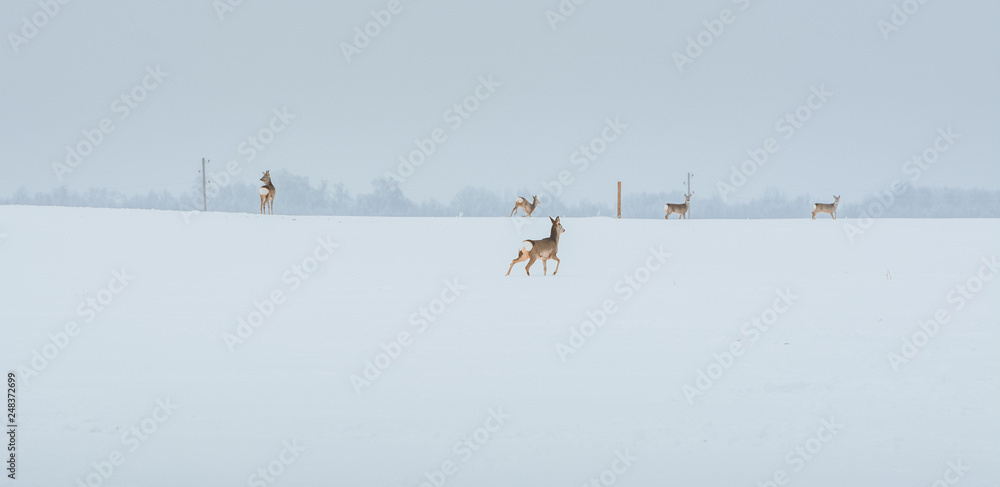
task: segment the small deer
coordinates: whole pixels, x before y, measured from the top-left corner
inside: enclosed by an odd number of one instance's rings
[[[261,214],[266,214],[265,209],[269,204],[270,208],[270,214],[273,214],[273,202],[276,191],[274,186],[271,181],[269,170],[264,172],[260,181],[264,182],[264,185],[260,187],[259,192],[261,204]]]
[[[530,268],[537,259],[542,259],[543,265],[543,273],[547,276],[547,260],[551,259],[556,261],[557,265],[553,275],[557,274],[559,267],[560,261],[557,256],[559,237],[565,231],[560,222],[560,216],[553,219],[550,217],[552,224],[550,237],[539,240],[526,240],[522,243],[522,247],[519,251],[517,258],[512,261],[506,275],[509,276],[512,268],[514,264],[528,260],[525,268],[526,272],[530,277]]]
[[[675,213],[679,215],[679,218],[687,219],[686,215],[689,208],[690,199],[693,194],[693,192],[690,194],[685,194],[685,203],[681,204],[666,203],[664,209],[666,213],[665,219],[669,219],[670,215]]]
[[[835,202],[831,203],[814,203],[814,207],[812,213],[812,219],[816,218],[817,213],[830,213],[832,217],[835,221],[837,217],[837,209],[839,202],[840,196],[834,195]]]
[[[539,201],[536,196],[533,196],[533,200],[530,204],[526,198],[520,196],[516,199],[515,206],[512,211],[510,216],[513,217],[516,213],[519,208],[523,210],[525,214],[521,217],[530,217],[536,206],[538,205]]]

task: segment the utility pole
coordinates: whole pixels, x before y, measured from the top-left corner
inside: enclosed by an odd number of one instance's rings
[[[207,202],[206,179],[206,162],[209,162],[204,158],[202,158],[202,170],[201,170],[203,178],[203,211],[207,211]]]

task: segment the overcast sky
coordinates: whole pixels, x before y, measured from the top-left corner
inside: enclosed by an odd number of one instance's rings
[[[946,152],[920,173],[919,184],[1000,189],[1000,3],[983,0],[927,2],[905,18],[893,6],[912,10],[915,0],[769,1],[587,1],[580,5],[556,0],[351,2],[246,0],[230,10],[225,0],[153,2],[120,1],[49,3],[48,14],[36,0],[9,0],[0,15],[5,44],[0,50],[0,165],[0,195],[24,186],[30,190],[107,188],[129,192],[190,189],[204,156],[212,160],[210,171],[223,171],[228,160],[241,170],[237,180],[256,183],[261,171],[286,169],[319,181],[343,182],[352,193],[367,191],[373,179],[398,170],[399,160],[417,148],[414,139],[440,138],[432,152],[400,185],[409,197],[447,200],[465,185],[481,186],[508,193],[525,187],[535,193],[565,170],[574,177],[564,196],[611,201],[619,179],[628,191],[677,191],[689,170],[696,193],[715,195],[752,149],[772,148],[767,160],[729,197],[753,197],[770,187],[827,199],[834,193],[853,199],[915,176],[903,164],[936,144]],[[107,131],[90,154],[77,161],[65,147],[86,149],[103,123]],[[368,42],[354,30],[375,21],[372,12],[385,23]],[[605,150],[592,160],[577,152],[582,144]],[[689,37],[706,45],[686,61]],[[248,138],[260,135],[271,142],[251,151]],[[779,124],[778,120],[797,112],[807,120]],[[459,115],[452,105],[464,103],[476,110]],[[949,128],[961,138],[938,139]]]

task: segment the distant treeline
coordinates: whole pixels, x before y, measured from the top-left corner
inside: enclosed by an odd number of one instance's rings
[[[406,197],[397,183],[390,179],[376,179],[370,192],[352,195],[340,184],[310,184],[307,178],[284,171],[273,174],[277,191],[275,205],[275,214],[382,216],[508,216],[514,205],[514,194],[503,195],[486,189],[470,187],[461,190],[448,202],[431,201],[416,202]],[[935,187],[907,187],[896,195],[886,191],[857,202],[842,199],[838,211],[838,217],[939,218],[1000,218],[1000,191]],[[22,188],[8,197],[0,197],[0,204],[174,210],[202,210],[201,185],[178,196],[165,191],[136,195],[127,195],[107,189],[94,189],[84,192],[72,192],[63,187],[46,193],[30,194]],[[725,203],[719,196],[696,193],[692,199],[690,217],[698,219],[808,218],[815,199],[802,195],[792,197],[774,189],[753,200]],[[259,209],[258,185],[233,182],[223,187],[209,186],[208,211],[257,213]],[[664,218],[664,202],[684,202],[683,192],[672,192],[623,194],[623,218]],[[613,205],[588,201],[567,202],[560,199],[542,198],[535,215],[592,216],[613,216],[617,210]],[[530,192],[525,190],[519,193],[530,198]]]

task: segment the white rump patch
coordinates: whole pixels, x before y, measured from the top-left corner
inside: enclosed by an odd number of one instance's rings
[[[261,196],[265,196],[269,194],[269,190],[265,187],[262,187],[259,189],[259,193]]]
[[[526,202],[526,201],[523,197],[519,197],[516,199],[516,203],[521,204]]]
[[[522,245],[522,249],[526,252],[530,252],[532,250],[533,246],[532,242],[528,241],[524,241]]]

